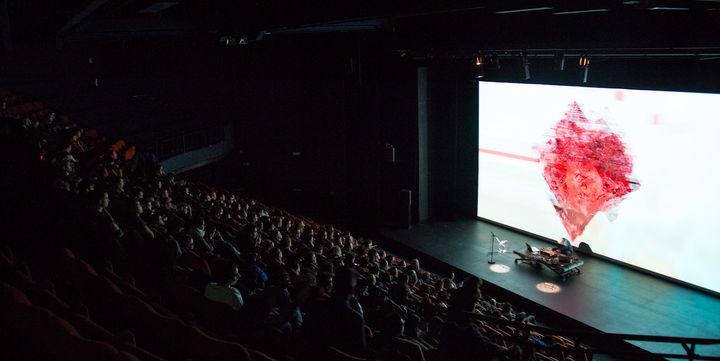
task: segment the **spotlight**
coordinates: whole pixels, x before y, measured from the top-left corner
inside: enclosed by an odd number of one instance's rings
[[[582,68],[588,67],[590,63],[590,60],[588,56],[586,55],[582,55],[579,60],[579,66]]]
[[[530,70],[529,65],[529,61],[527,55],[528,54],[523,54],[523,60],[522,58],[524,72],[524,76],[525,80],[530,80],[531,78]]]
[[[580,58],[579,63],[580,68],[583,69],[583,83],[587,83],[588,73],[589,72],[590,60],[588,56],[583,54]]]
[[[475,78],[484,78],[485,75],[484,70],[484,61],[483,56],[479,55],[475,57],[474,66],[475,64]]]

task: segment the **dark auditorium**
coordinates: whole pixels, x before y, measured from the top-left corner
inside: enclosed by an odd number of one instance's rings
[[[720,0],[448,0],[444,1],[182,0],[0,0],[0,225],[0,361],[599,361],[720,360],[720,201],[720,30]]]

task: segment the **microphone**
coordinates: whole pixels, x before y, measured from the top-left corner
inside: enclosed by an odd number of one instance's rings
[[[489,254],[488,262],[489,264],[493,264],[495,263],[494,258],[494,241],[496,237],[494,234],[494,232],[491,232],[491,237],[492,235],[491,242],[491,250]]]

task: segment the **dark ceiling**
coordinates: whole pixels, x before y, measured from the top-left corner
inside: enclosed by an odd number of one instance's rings
[[[720,52],[720,0],[665,1],[643,0],[575,0],[553,1],[526,0],[482,1],[462,0],[430,1],[426,0],[406,1],[371,0],[362,2],[306,0],[287,1],[192,0],[157,1],[151,0],[3,0],[9,19],[9,26],[1,27],[7,49],[8,44],[18,46],[27,41],[38,41],[57,48],[81,44],[156,39],[197,39],[231,45],[242,44],[295,34],[373,32],[386,35],[400,53],[419,58],[436,57],[441,58],[470,57],[479,52],[506,55],[552,56],[557,51],[600,54],[606,56],[678,56],[711,57]]]

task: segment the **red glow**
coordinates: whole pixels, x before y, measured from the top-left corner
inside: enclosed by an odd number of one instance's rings
[[[616,101],[623,101],[624,99],[624,92],[620,90],[616,91],[615,92],[615,97]]]
[[[610,210],[621,202],[624,196],[633,191],[639,185],[629,179],[633,166],[632,159],[626,152],[625,146],[619,137],[608,128],[606,123],[601,119],[592,122],[587,119],[577,103],[573,102],[565,116],[555,125],[555,135],[541,150],[541,160],[544,164],[544,177],[555,197],[554,206],[572,240],[582,234],[585,228],[597,212]]]
[[[505,157],[513,159],[528,161],[533,162],[539,162],[540,160],[541,159],[526,156],[509,153],[494,150],[482,148],[478,148],[478,152]]]

